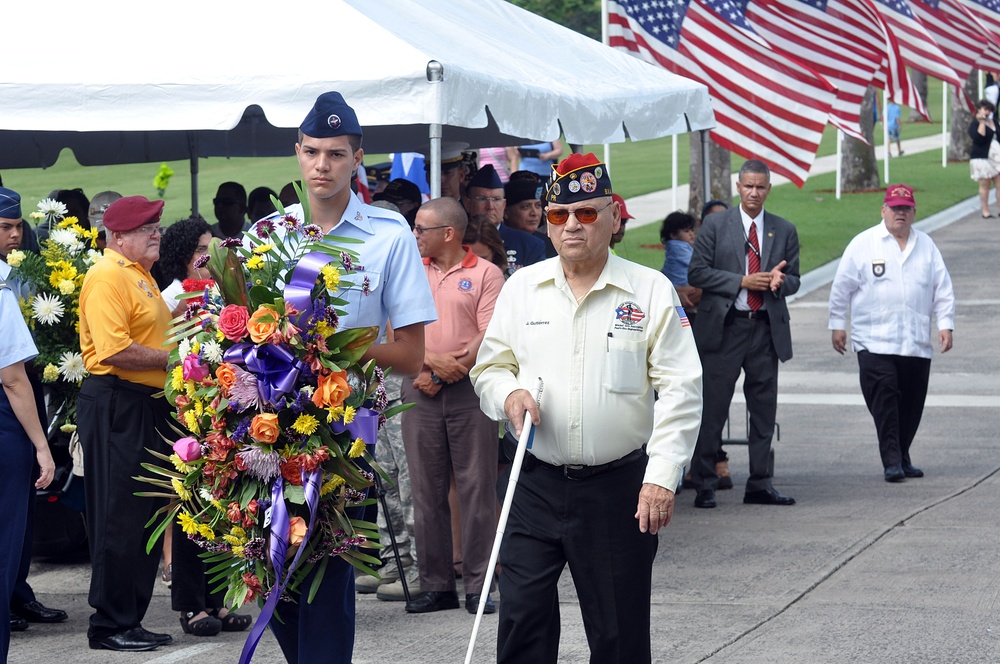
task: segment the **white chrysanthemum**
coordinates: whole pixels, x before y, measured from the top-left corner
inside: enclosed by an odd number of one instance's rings
[[[48,217],[55,217],[64,218],[68,213],[68,209],[65,204],[54,199],[48,198],[41,200],[38,204],[38,211]]]
[[[61,294],[66,295],[71,295],[75,291],[76,287],[74,282],[69,280],[64,279],[60,281],[58,288],[59,288]]]
[[[80,253],[84,248],[83,243],[79,240],[79,236],[71,229],[59,228],[61,229],[53,229],[49,237],[49,239],[63,247],[72,254]]]
[[[61,355],[59,369],[60,373],[67,382],[79,382],[88,374],[81,354],[77,353],[66,352]]]
[[[99,251],[92,249],[88,249],[84,257],[85,264],[89,266],[94,264],[101,258],[103,254]]]
[[[208,362],[215,364],[221,363],[223,360],[223,351],[221,345],[213,339],[203,342],[202,349],[204,357]]]
[[[13,250],[8,253],[6,261],[10,267],[15,268],[19,267],[25,256],[23,252],[19,250]]]
[[[182,360],[188,356],[191,352],[191,342],[186,337],[179,342],[178,346],[178,350],[179,356]]]
[[[60,321],[65,312],[64,305],[57,296],[43,293],[36,295],[32,303],[33,318],[39,322],[46,325],[54,324]]]
[[[198,493],[201,498],[204,502],[210,502],[215,498],[212,494],[211,490],[204,486],[203,486],[198,489]]]

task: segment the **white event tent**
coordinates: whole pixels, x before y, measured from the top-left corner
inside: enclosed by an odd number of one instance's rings
[[[167,4],[97,2],[14,3],[6,12],[5,61],[0,77],[0,168],[49,167],[68,146],[82,165],[189,159],[196,178],[198,157],[291,155],[296,129],[319,93],[338,89],[359,114],[368,152],[416,151],[429,145],[432,161],[439,157],[440,139],[468,142],[473,147],[508,145],[557,138],[562,132],[569,143],[599,143],[641,140],[714,127],[714,117],[706,87],[617,51],[502,0],[330,0],[320,3],[291,0],[285,3],[176,0]]]

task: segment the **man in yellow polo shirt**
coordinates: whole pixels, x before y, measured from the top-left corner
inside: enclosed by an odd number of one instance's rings
[[[152,396],[164,388],[169,352],[162,347],[172,318],[149,271],[159,256],[162,201],[150,201],[139,195],[118,199],[106,211],[103,219],[108,235],[103,257],[87,272],[80,295],[80,347],[89,376],[84,380],[78,402],[78,431],[84,448],[87,510],[92,571],[89,602],[96,612],[91,616],[88,634],[90,648],[123,651],[146,651],[172,642],[170,635],[149,632],[140,626],[153,592],[161,546],[146,554],[146,524],[164,502],[134,495],[145,487],[132,478],[140,473],[142,461],[153,460],[144,449],[164,446],[159,433],[169,435],[170,408],[165,398]]]

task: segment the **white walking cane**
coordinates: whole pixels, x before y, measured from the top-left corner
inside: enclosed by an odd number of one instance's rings
[[[475,621],[466,656],[465,664],[471,663],[484,610],[489,594],[495,567],[497,562],[504,532],[525,453],[532,433],[532,422],[526,410],[522,428],[512,465],[506,493],[498,522],[497,531],[487,570],[487,576],[481,593]],[[543,389],[543,382],[540,376],[531,392],[532,399],[540,405],[540,400]]]

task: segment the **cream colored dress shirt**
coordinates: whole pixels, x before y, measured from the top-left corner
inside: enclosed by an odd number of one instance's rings
[[[691,455],[699,430],[702,406],[701,367],[693,336],[673,287],[662,273],[609,254],[608,261],[591,291],[578,303],[566,280],[558,257],[518,270],[502,289],[471,375],[484,412],[494,420],[505,420],[504,401],[516,388],[532,389],[538,376],[545,382],[540,404],[541,423],[535,430],[531,455],[554,465],[600,465],[622,457],[646,444],[649,458],[644,481],[674,490]]]

